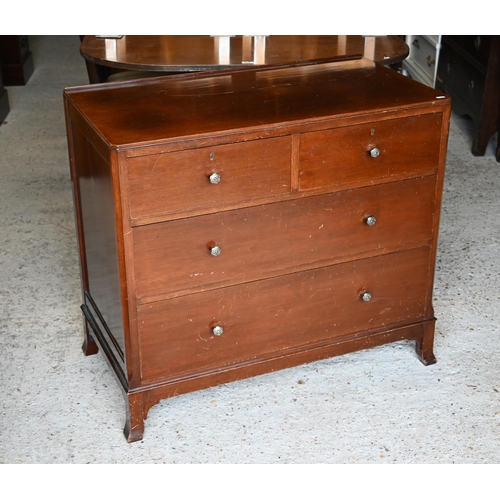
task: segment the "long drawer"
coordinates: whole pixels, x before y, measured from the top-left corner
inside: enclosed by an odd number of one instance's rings
[[[397,179],[417,176],[421,173],[437,168],[439,160],[441,123],[442,118],[440,113],[403,118],[300,134],[300,162],[299,189],[303,191],[331,186],[339,188],[343,186],[369,184],[382,179]]]
[[[181,290],[217,284],[233,284],[267,277],[301,266],[311,267],[325,260],[324,265],[365,252],[379,252],[427,244],[432,236],[433,215],[435,208],[435,175],[396,183],[391,183],[260,206],[133,228],[133,252],[137,295],[139,299],[156,298]]]
[[[289,192],[291,184],[291,140],[289,136],[238,143],[134,158],[130,158],[127,163],[128,172],[129,208],[130,216],[133,221],[145,217],[169,214],[207,207],[215,207],[241,201],[260,198]]]
[[[145,384],[227,367],[235,364],[278,356],[299,348],[379,329],[383,327],[410,324],[425,317],[429,291],[429,246],[385,255],[215,290],[139,306],[138,317],[142,383]]]

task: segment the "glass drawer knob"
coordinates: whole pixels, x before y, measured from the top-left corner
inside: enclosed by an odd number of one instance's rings
[[[213,327],[212,330],[214,336],[220,336],[223,334],[224,330],[222,326],[217,325]]]
[[[212,256],[219,256],[221,253],[221,248],[218,246],[214,246],[210,248],[210,252]]]
[[[209,180],[211,184],[217,184],[220,182],[221,178],[219,174],[217,173],[213,173],[209,176]]]
[[[376,218],[373,216],[368,216],[366,219],[366,224],[369,226],[374,226],[376,222]]]
[[[380,150],[378,148],[374,147],[369,152],[371,157],[373,158],[377,158],[380,154]]]
[[[371,300],[372,296],[369,292],[366,292],[362,293],[361,297],[364,302],[369,302]]]

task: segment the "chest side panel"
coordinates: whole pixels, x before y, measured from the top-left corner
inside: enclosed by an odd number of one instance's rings
[[[118,242],[120,227],[117,231],[117,216],[115,208],[114,192],[111,165],[101,156],[88,139],[78,128],[74,127],[73,140],[74,173],[75,195],[78,199],[79,212],[77,218],[79,225],[79,233],[80,245],[83,250],[82,269],[83,289],[87,306],[91,308],[95,320],[99,323],[101,330],[121,367],[125,367],[125,348],[123,314],[120,276],[119,249]]]

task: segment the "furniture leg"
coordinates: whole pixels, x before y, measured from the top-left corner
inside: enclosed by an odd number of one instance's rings
[[[82,346],[82,350],[86,357],[87,356],[93,355],[98,353],[98,346],[94,339],[90,333],[89,328],[87,321],[84,321],[84,341]]]
[[[422,335],[420,341],[417,341],[416,350],[418,356],[421,361],[424,365],[431,365],[437,362],[436,358],[433,352],[434,337],[435,325],[434,321],[425,323],[422,327]]]
[[[471,153],[475,156],[484,156],[485,154],[488,143],[491,136],[486,133],[480,128],[475,135],[473,142]]]
[[[142,440],[144,435],[145,423],[144,425],[145,415],[145,408],[143,394],[133,394],[127,393],[126,397],[128,401],[127,408],[127,418],[124,430],[125,437],[129,443]]]

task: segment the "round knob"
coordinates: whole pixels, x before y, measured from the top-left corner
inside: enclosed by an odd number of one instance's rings
[[[209,176],[209,180],[211,184],[217,184],[220,182],[221,178],[219,174],[217,173],[213,173]]]
[[[374,158],[378,157],[380,154],[380,150],[377,148],[375,147],[371,149],[370,150],[369,152],[371,157]]]
[[[216,256],[220,255],[221,251],[221,248],[218,246],[214,246],[210,248],[210,252],[212,256]]]
[[[366,292],[362,293],[361,297],[364,302],[369,302],[371,300],[372,296],[369,292]]]
[[[221,336],[223,334],[224,330],[222,326],[218,325],[217,325],[212,328],[213,335],[217,336]]]
[[[373,216],[368,216],[366,219],[366,224],[370,226],[374,226],[376,222],[376,218]]]

